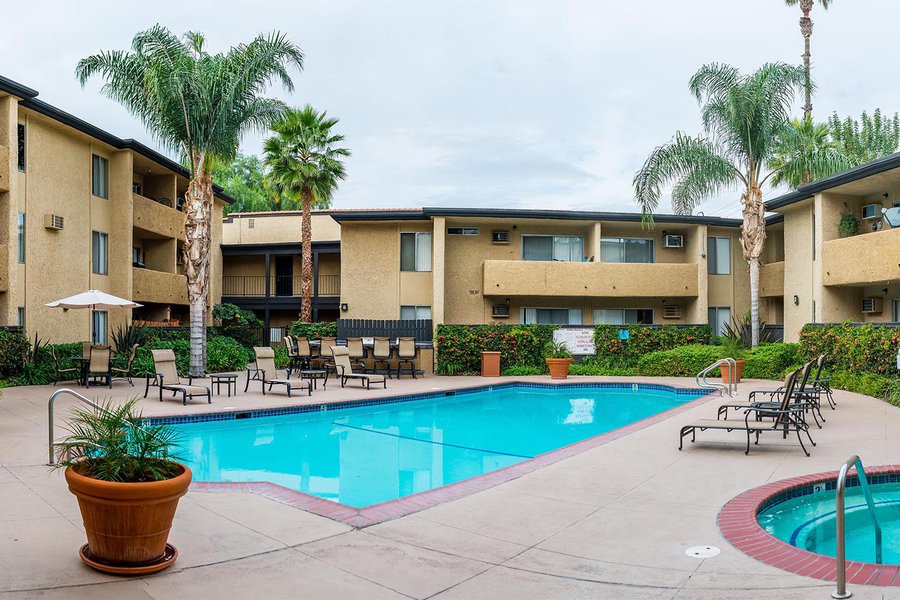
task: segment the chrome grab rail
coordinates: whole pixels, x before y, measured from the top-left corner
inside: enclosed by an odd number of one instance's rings
[[[836,482],[836,553],[837,567],[836,590],[832,593],[832,597],[838,599],[849,598],[853,593],[847,591],[846,586],[845,528],[845,495],[846,481],[850,468],[855,466],[858,479],[865,498],[875,531],[875,537],[876,563],[882,564],[882,530],[878,518],[874,502],[861,459],[857,455],[853,455],[842,464]]]
[[[729,381],[727,385],[723,383],[709,382],[706,378],[708,373],[724,364],[728,365],[731,373],[735,374],[737,365],[736,360],[730,357],[726,357],[717,361],[698,373],[695,378],[695,382],[697,386],[703,389],[717,389],[722,396],[724,391],[731,398],[737,391],[737,385],[735,381],[736,377],[729,377]]]
[[[49,440],[48,445],[49,455],[47,464],[52,466],[56,464],[54,437],[54,406],[57,397],[65,394],[70,395],[91,406],[97,409],[102,409],[102,407],[88,398],[68,388],[61,388],[53,393],[50,397],[48,403]]]

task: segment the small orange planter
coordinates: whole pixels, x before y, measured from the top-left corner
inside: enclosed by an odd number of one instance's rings
[[[551,379],[565,379],[568,375],[570,365],[572,362],[572,358],[546,358],[545,360],[549,368]]]
[[[723,363],[720,367],[723,383],[732,383],[731,374],[731,369],[729,364]],[[735,361],[736,365],[734,383],[739,383],[741,380],[743,370],[746,360],[740,359]]]
[[[77,497],[88,541],[87,548],[81,552],[82,560],[93,568],[118,574],[144,574],[165,568],[173,564],[177,551],[166,543],[179,500],[187,491],[193,475],[188,467],[179,463],[181,471],[176,477],[161,481],[133,483],[111,482],[96,479],[80,474],[78,465],[66,468],[65,475],[70,491]]]

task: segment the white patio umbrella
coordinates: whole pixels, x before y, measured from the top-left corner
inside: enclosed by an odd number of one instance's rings
[[[45,306],[53,308],[76,309],[91,308],[91,328],[93,324],[93,317],[96,309],[125,308],[135,308],[143,306],[133,301],[114,296],[98,290],[90,290],[59,300],[45,304]],[[88,339],[93,339],[90,335]]]

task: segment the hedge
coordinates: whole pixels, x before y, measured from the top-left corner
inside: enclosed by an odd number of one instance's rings
[[[594,329],[594,340],[597,356],[605,356],[614,364],[621,366],[635,366],[642,357],[656,351],[667,350],[684,346],[709,344],[712,336],[712,329],[707,325],[699,325],[684,327],[669,325],[654,327],[635,325],[597,325]],[[629,332],[629,339],[620,339],[620,332],[623,328]]]
[[[0,378],[8,378],[18,375],[21,371],[28,358],[31,346],[27,337],[21,332],[2,329],[0,332]]]
[[[501,368],[507,368],[513,365],[544,368],[544,348],[552,338],[552,333],[556,326],[548,325],[520,325],[498,324],[474,325],[457,325],[439,324],[436,330],[435,343],[437,354],[437,373],[447,375],[474,373],[480,371],[481,351],[501,351]]]
[[[810,360],[824,353],[828,353],[828,363],[832,368],[858,373],[872,373],[890,375],[897,375],[896,361],[897,353],[900,346],[900,329],[889,327],[872,325],[852,326],[848,323],[841,324],[807,324],[801,329],[800,336],[801,359]]]
[[[714,362],[725,357],[725,349],[719,346],[695,345],[690,345],[671,349],[651,352],[640,358],[637,363],[637,370],[640,375],[655,376],[692,377]],[[718,376],[718,368],[709,375]]]
[[[337,333],[337,326],[336,322],[327,322],[307,323],[297,320],[291,324],[290,331],[290,335],[300,337],[305,337],[312,340],[319,339],[323,337],[336,337]]]
[[[762,345],[747,353],[742,377],[746,378],[782,380],[785,371],[798,362],[798,357],[800,345],[796,343],[774,343]]]

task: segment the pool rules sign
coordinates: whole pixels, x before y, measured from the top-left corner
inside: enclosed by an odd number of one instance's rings
[[[564,344],[571,354],[580,356],[595,355],[595,347],[593,337],[593,327],[561,327],[553,331],[553,338],[555,342]]]

